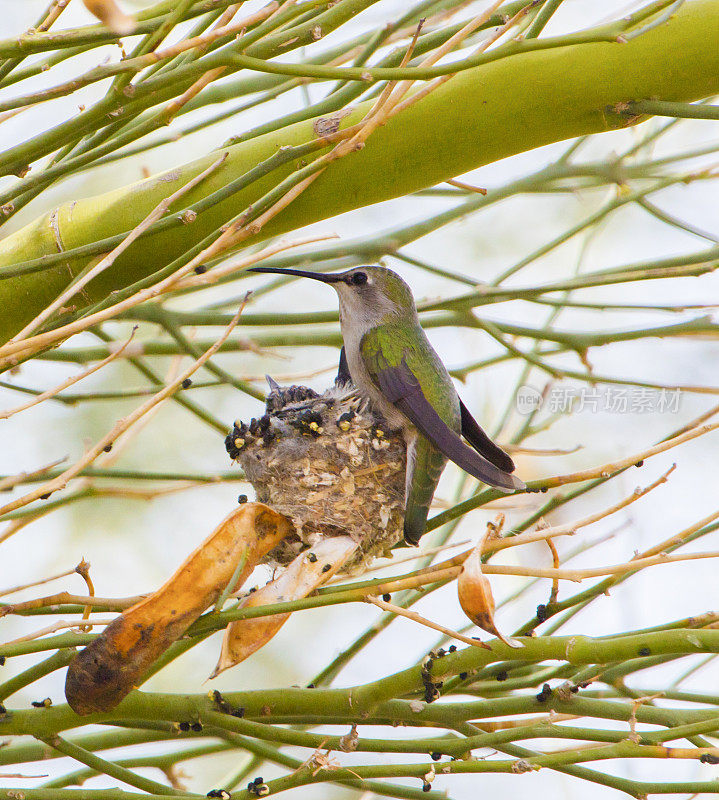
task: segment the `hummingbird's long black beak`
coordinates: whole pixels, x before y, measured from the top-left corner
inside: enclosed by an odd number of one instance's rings
[[[253,272],[274,274],[289,275],[314,279],[326,283],[336,283],[343,281],[343,276],[339,274],[327,274],[323,273],[287,268],[255,267],[248,270]]]

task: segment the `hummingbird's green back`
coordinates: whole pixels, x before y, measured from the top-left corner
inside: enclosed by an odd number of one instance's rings
[[[400,318],[370,329],[362,338],[360,347],[362,359],[370,378],[378,385],[382,370],[405,364],[418,381],[423,395],[447,426],[458,433],[461,429],[461,417],[458,397],[446,369],[430,344],[421,327]],[[406,540],[416,544],[424,533],[432,498],[447,460],[444,454],[424,436],[417,432],[408,439],[406,494],[404,527]]]
[[[407,324],[402,320],[389,322],[369,330],[362,338],[360,346],[362,358],[372,378],[388,366],[397,366],[404,360],[419,382],[424,395],[437,412],[442,420],[453,430],[460,432],[460,415],[459,400],[451,379],[444,365],[432,347],[421,326],[414,324]]]

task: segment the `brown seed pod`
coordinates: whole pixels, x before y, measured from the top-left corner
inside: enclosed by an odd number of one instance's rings
[[[262,606],[304,598],[334,575],[356,551],[358,545],[348,536],[326,538],[314,545],[311,551],[304,551],[274,580],[244,598],[239,607],[245,608]],[[220,658],[210,678],[214,678],[223,671],[241,662],[269,641],[275,635],[290,616],[290,612],[274,615],[235,621],[230,624],[225,631]]]
[[[89,645],[81,651],[69,665],[64,692],[69,704],[76,713],[83,715],[112,709],[136,686],[141,684],[150,667],[165,650],[184,633],[203,611],[217,599],[236,574],[239,563],[243,564],[233,590],[241,585],[263,556],[293,530],[291,521],[260,503],[248,503],[240,506],[194,551],[168,581],[158,590],[121,614]]]
[[[133,32],[136,26],[135,20],[123,12],[114,0],[83,0],[85,6],[93,15],[110,29],[114,33],[121,35],[127,35]]]
[[[518,641],[504,636],[497,628],[494,621],[495,603],[488,578],[483,574],[481,557],[487,536],[482,542],[476,546],[465,561],[457,582],[458,598],[463,611],[474,624],[498,638],[510,647],[517,648],[523,646]]]

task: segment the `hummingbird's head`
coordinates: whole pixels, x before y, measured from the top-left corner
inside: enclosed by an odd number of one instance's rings
[[[340,273],[321,273],[301,270],[257,267],[249,271],[295,275],[301,277],[307,277],[329,284],[338,292],[340,307],[340,318],[343,323],[351,320],[353,325],[368,329],[395,319],[405,319],[412,322],[417,322],[417,312],[410,288],[398,274],[384,267],[372,265],[356,267]]]
[[[341,321],[350,320],[364,328],[371,328],[395,319],[406,319],[410,321],[417,321],[417,314],[413,296],[409,287],[400,276],[385,267],[377,266],[362,266],[337,274],[339,281],[332,283],[339,297]]]

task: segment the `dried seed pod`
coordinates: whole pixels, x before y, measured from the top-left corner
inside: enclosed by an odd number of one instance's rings
[[[486,538],[476,546],[465,561],[457,581],[458,597],[461,607],[470,620],[479,627],[495,636],[509,646],[515,648],[522,647],[521,643],[500,633],[496,627],[494,620],[495,604],[489,581],[483,573],[481,558]]]
[[[254,607],[304,598],[338,571],[354,553],[359,545],[348,536],[339,536],[324,539],[315,545],[312,552],[303,552],[274,580],[247,596],[239,605],[244,608]],[[290,613],[233,621],[225,631],[220,658],[210,678],[216,677],[220,672],[241,662],[269,641],[279,630],[289,617]]]
[[[131,33],[135,30],[136,24],[135,20],[123,12],[114,0],[83,0],[86,7],[93,15],[110,29],[114,33],[121,35],[127,35]]]
[[[127,610],[116,619],[89,645],[81,651],[69,665],[64,692],[69,704],[76,713],[83,715],[112,709],[136,686],[140,684],[150,667],[169,646],[180,637],[201,613],[217,599],[233,578],[239,564],[244,563],[233,589],[241,585],[262,557],[293,530],[290,520],[260,503],[246,503],[237,508],[187,559],[175,573],[160,589]]]

